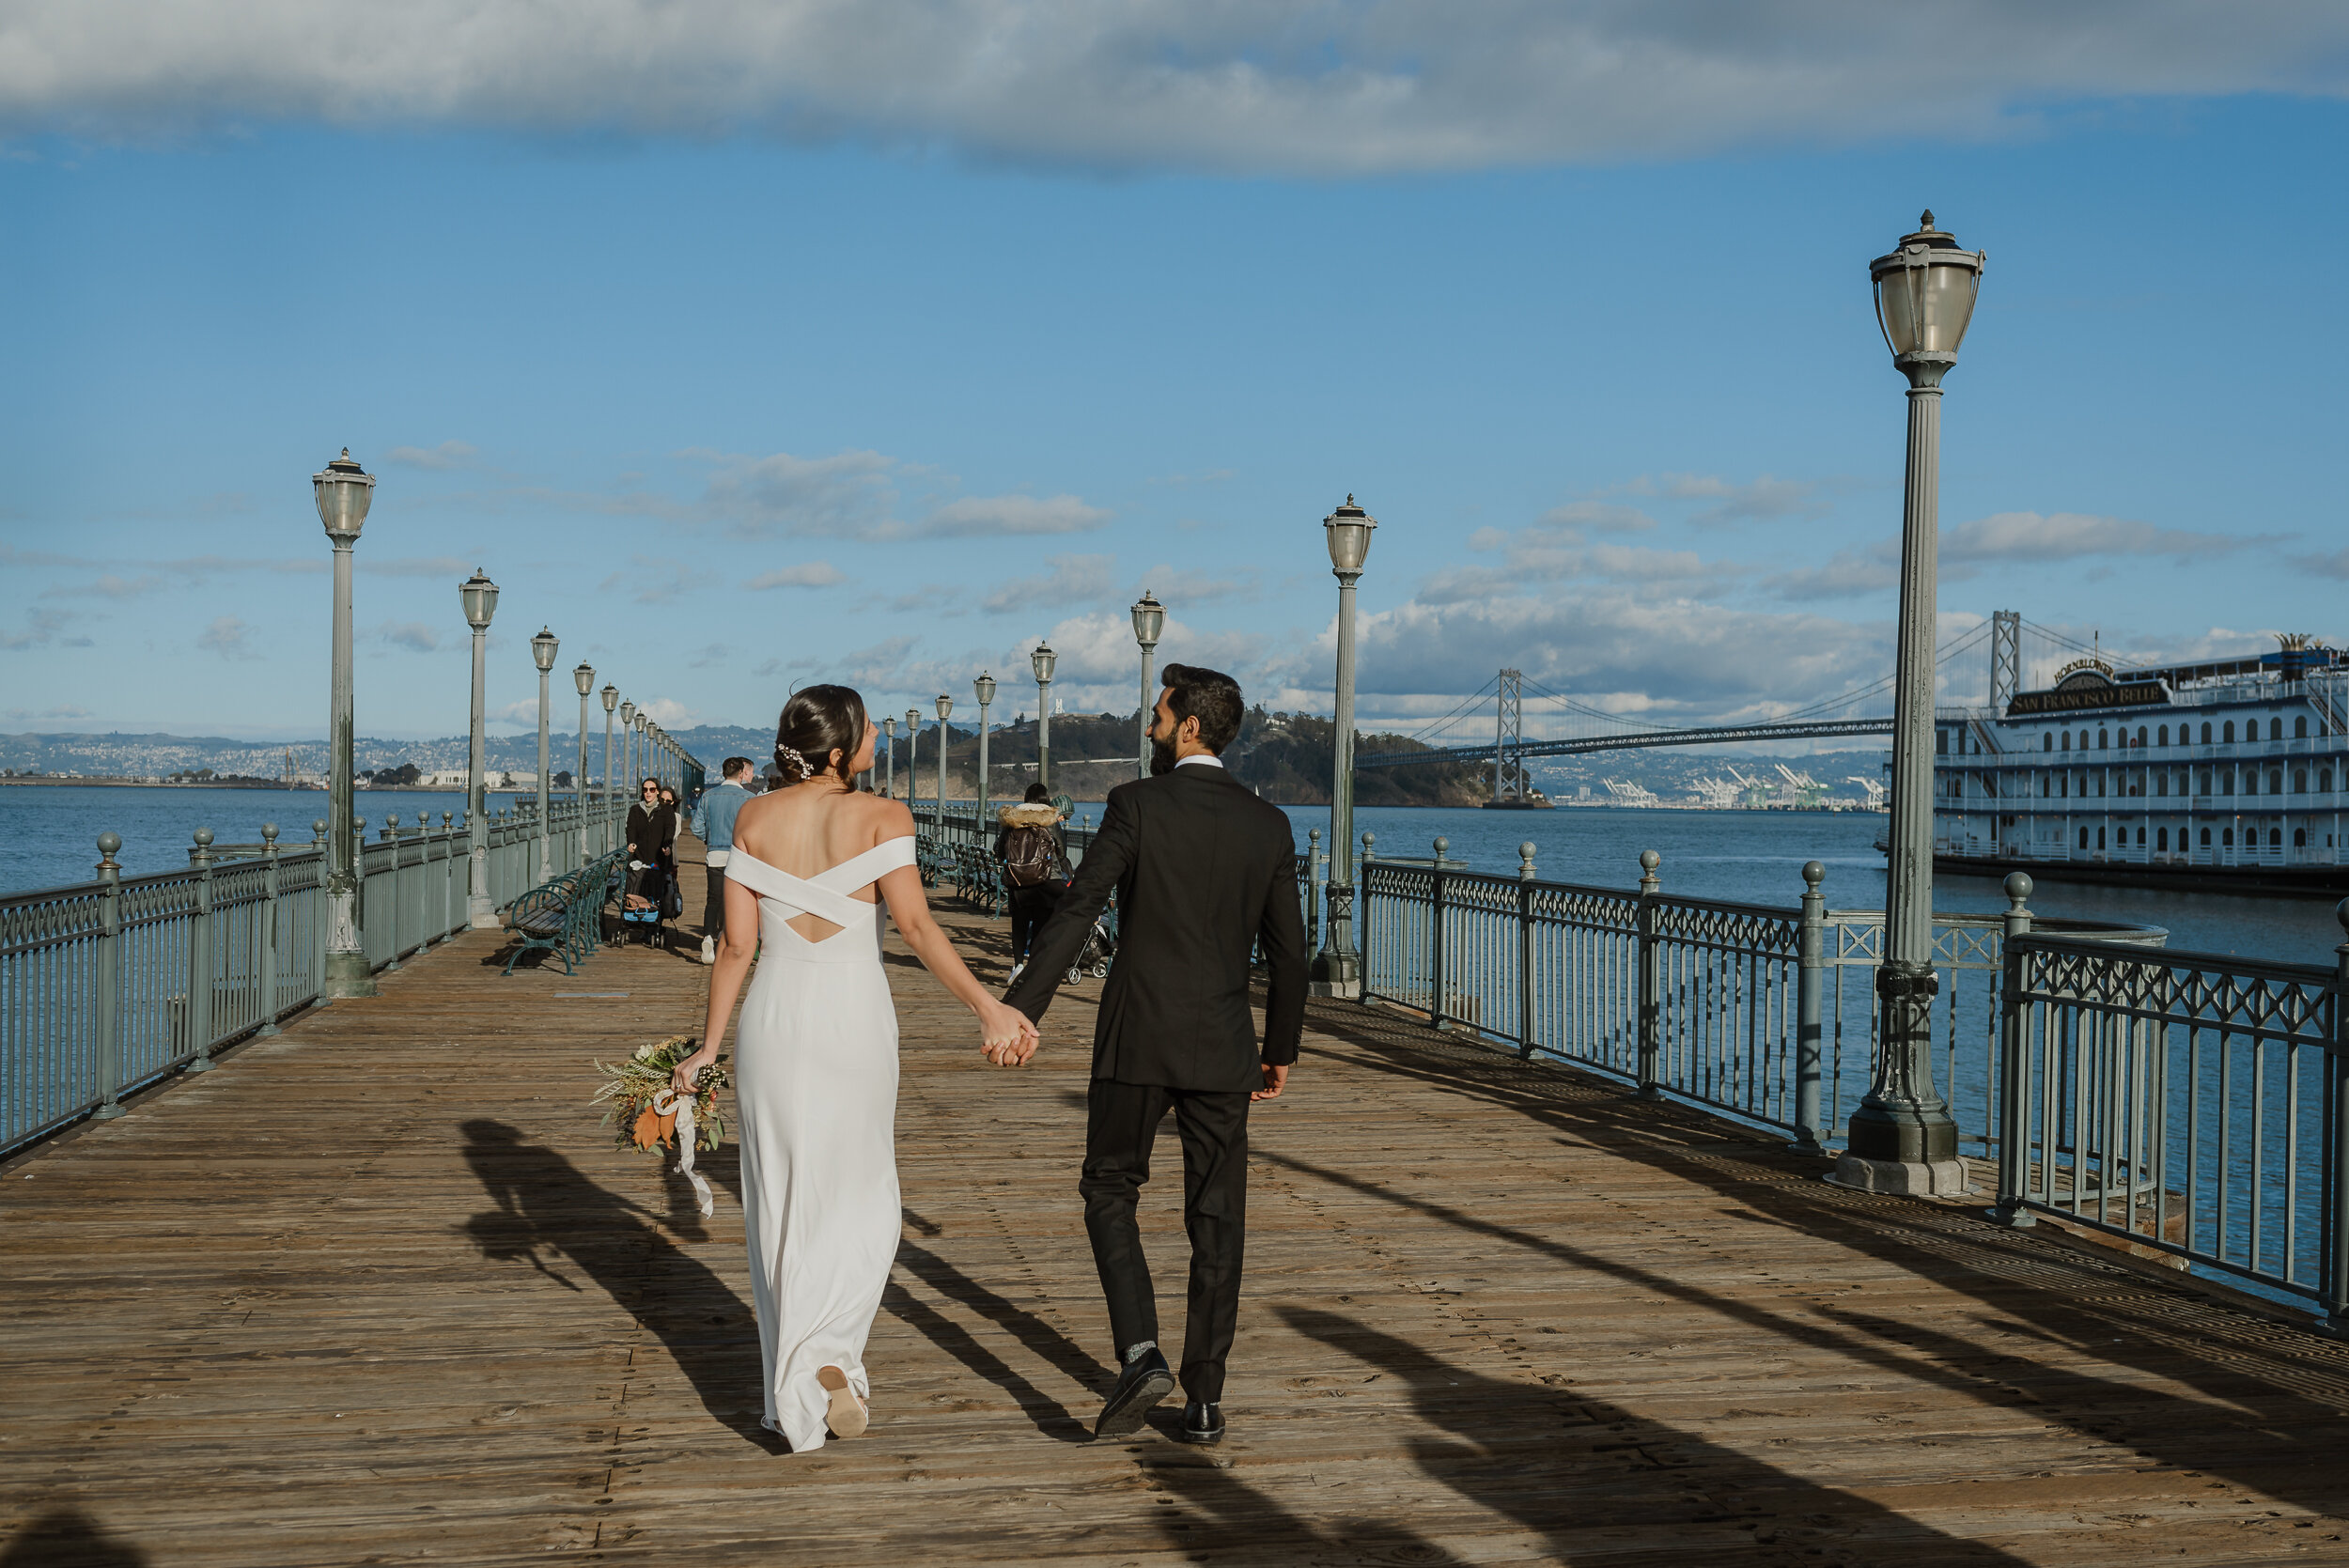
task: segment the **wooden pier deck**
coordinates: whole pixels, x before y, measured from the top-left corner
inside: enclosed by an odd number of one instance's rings
[[[607,949],[577,974],[495,971],[490,937],[473,935],[385,976],[381,999],[338,1004],[0,1172],[0,1566],[517,1562],[1234,1564],[2001,1564],[2349,1562],[2349,1348],[2074,1244],[1992,1228],[1968,1209],[1836,1191],[1768,1140],[1348,1005],[1317,1005],[1294,1088],[1255,1118],[1249,1276],[1221,1449],[1089,1438],[1107,1333],[1073,1191],[1095,982],[1065,997],[1034,1068],[988,1069],[966,1020],[899,950],[891,969],[905,1023],[900,1150],[907,1212],[900,1261],[868,1352],[878,1397],[871,1434],[795,1458],[764,1442],[730,1148],[707,1160],[722,1189],[710,1222],[651,1159],[614,1151],[589,1111],[590,1061],[695,1025],[706,971],[684,955]],[[1180,1330],[1179,1155],[1170,1138],[1147,1212],[1172,1334]],[[1001,974],[1005,927],[948,911],[968,952]]]

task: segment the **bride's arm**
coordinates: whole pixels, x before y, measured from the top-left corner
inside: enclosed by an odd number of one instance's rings
[[[879,878],[878,888],[901,936],[925,966],[953,996],[978,1016],[984,1032],[986,1053],[1000,1064],[1017,1065],[1027,1061],[1035,1051],[1036,1031],[1025,1016],[1001,1003],[971,972],[950,939],[929,912],[917,868],[900,866]]]
[[[724,931],[719,941],[710,978],[708,1006],[700,1048],[677,1064],[672,1083],[682,1092],[690,1092],[701,1068],[716,1060],[759,941],[760,917],[756,894],[745,884],[728,877],[724,887]]]

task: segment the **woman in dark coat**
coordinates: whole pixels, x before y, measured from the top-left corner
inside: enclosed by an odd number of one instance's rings
[[[637,862],[661,871],[664,877],[673,873],[676,811],[661,801],[660,781],[646,777],[640,787],[639,800],[629,811],[626,831],[630,868],[626,891],[630,894],[638,893],[646,875],[636,869]]]

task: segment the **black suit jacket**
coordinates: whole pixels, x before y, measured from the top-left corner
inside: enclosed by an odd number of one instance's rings
[[[1296,883],[1294,838],[1289,819],[1217,767],[1194,765],[1112,789],[1102,823],[1060,904],[1033,943],[1031,962],[1003,1000],[1038,1022],[1112,891],[1120,909],[1119,950],[1105,986],[1097,1030],[1092,1077],[1210,1092],[1261,1089],[1260,1064],[1288,1064],[1296,1060],[1304,1014],[1308,958]],[[1265,1037],[1260,1051],[1249,1003],[1251,946],[1260,947],[1269,978]]]

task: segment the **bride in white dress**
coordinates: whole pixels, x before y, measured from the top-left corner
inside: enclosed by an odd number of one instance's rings
[[[915,863],[912,816],[904,804],[854,791],[853,778],[871,766],[877,731],[855,691],[816,685],[793,695],[779,724],[775,757],[786,784],[740,807],[725,875],[725,931],[715,958],[703,1044],[676,1069],[681,1089],[718,1055],[738,995],[742,1002],[733,1073],[747,1251],[762,1353],[766,1424],[802,1452],[865,1430],[871,1395],[863,1352],[900,1240],[901,1210],[894,1150],[898,1029],[880,952],[878,893],[909,947],[953,995],[978,1015],[987,1059],[1003,1066],[1023,1063],[1034,1051],[1034,1027],[980,986],[929,914]]]

